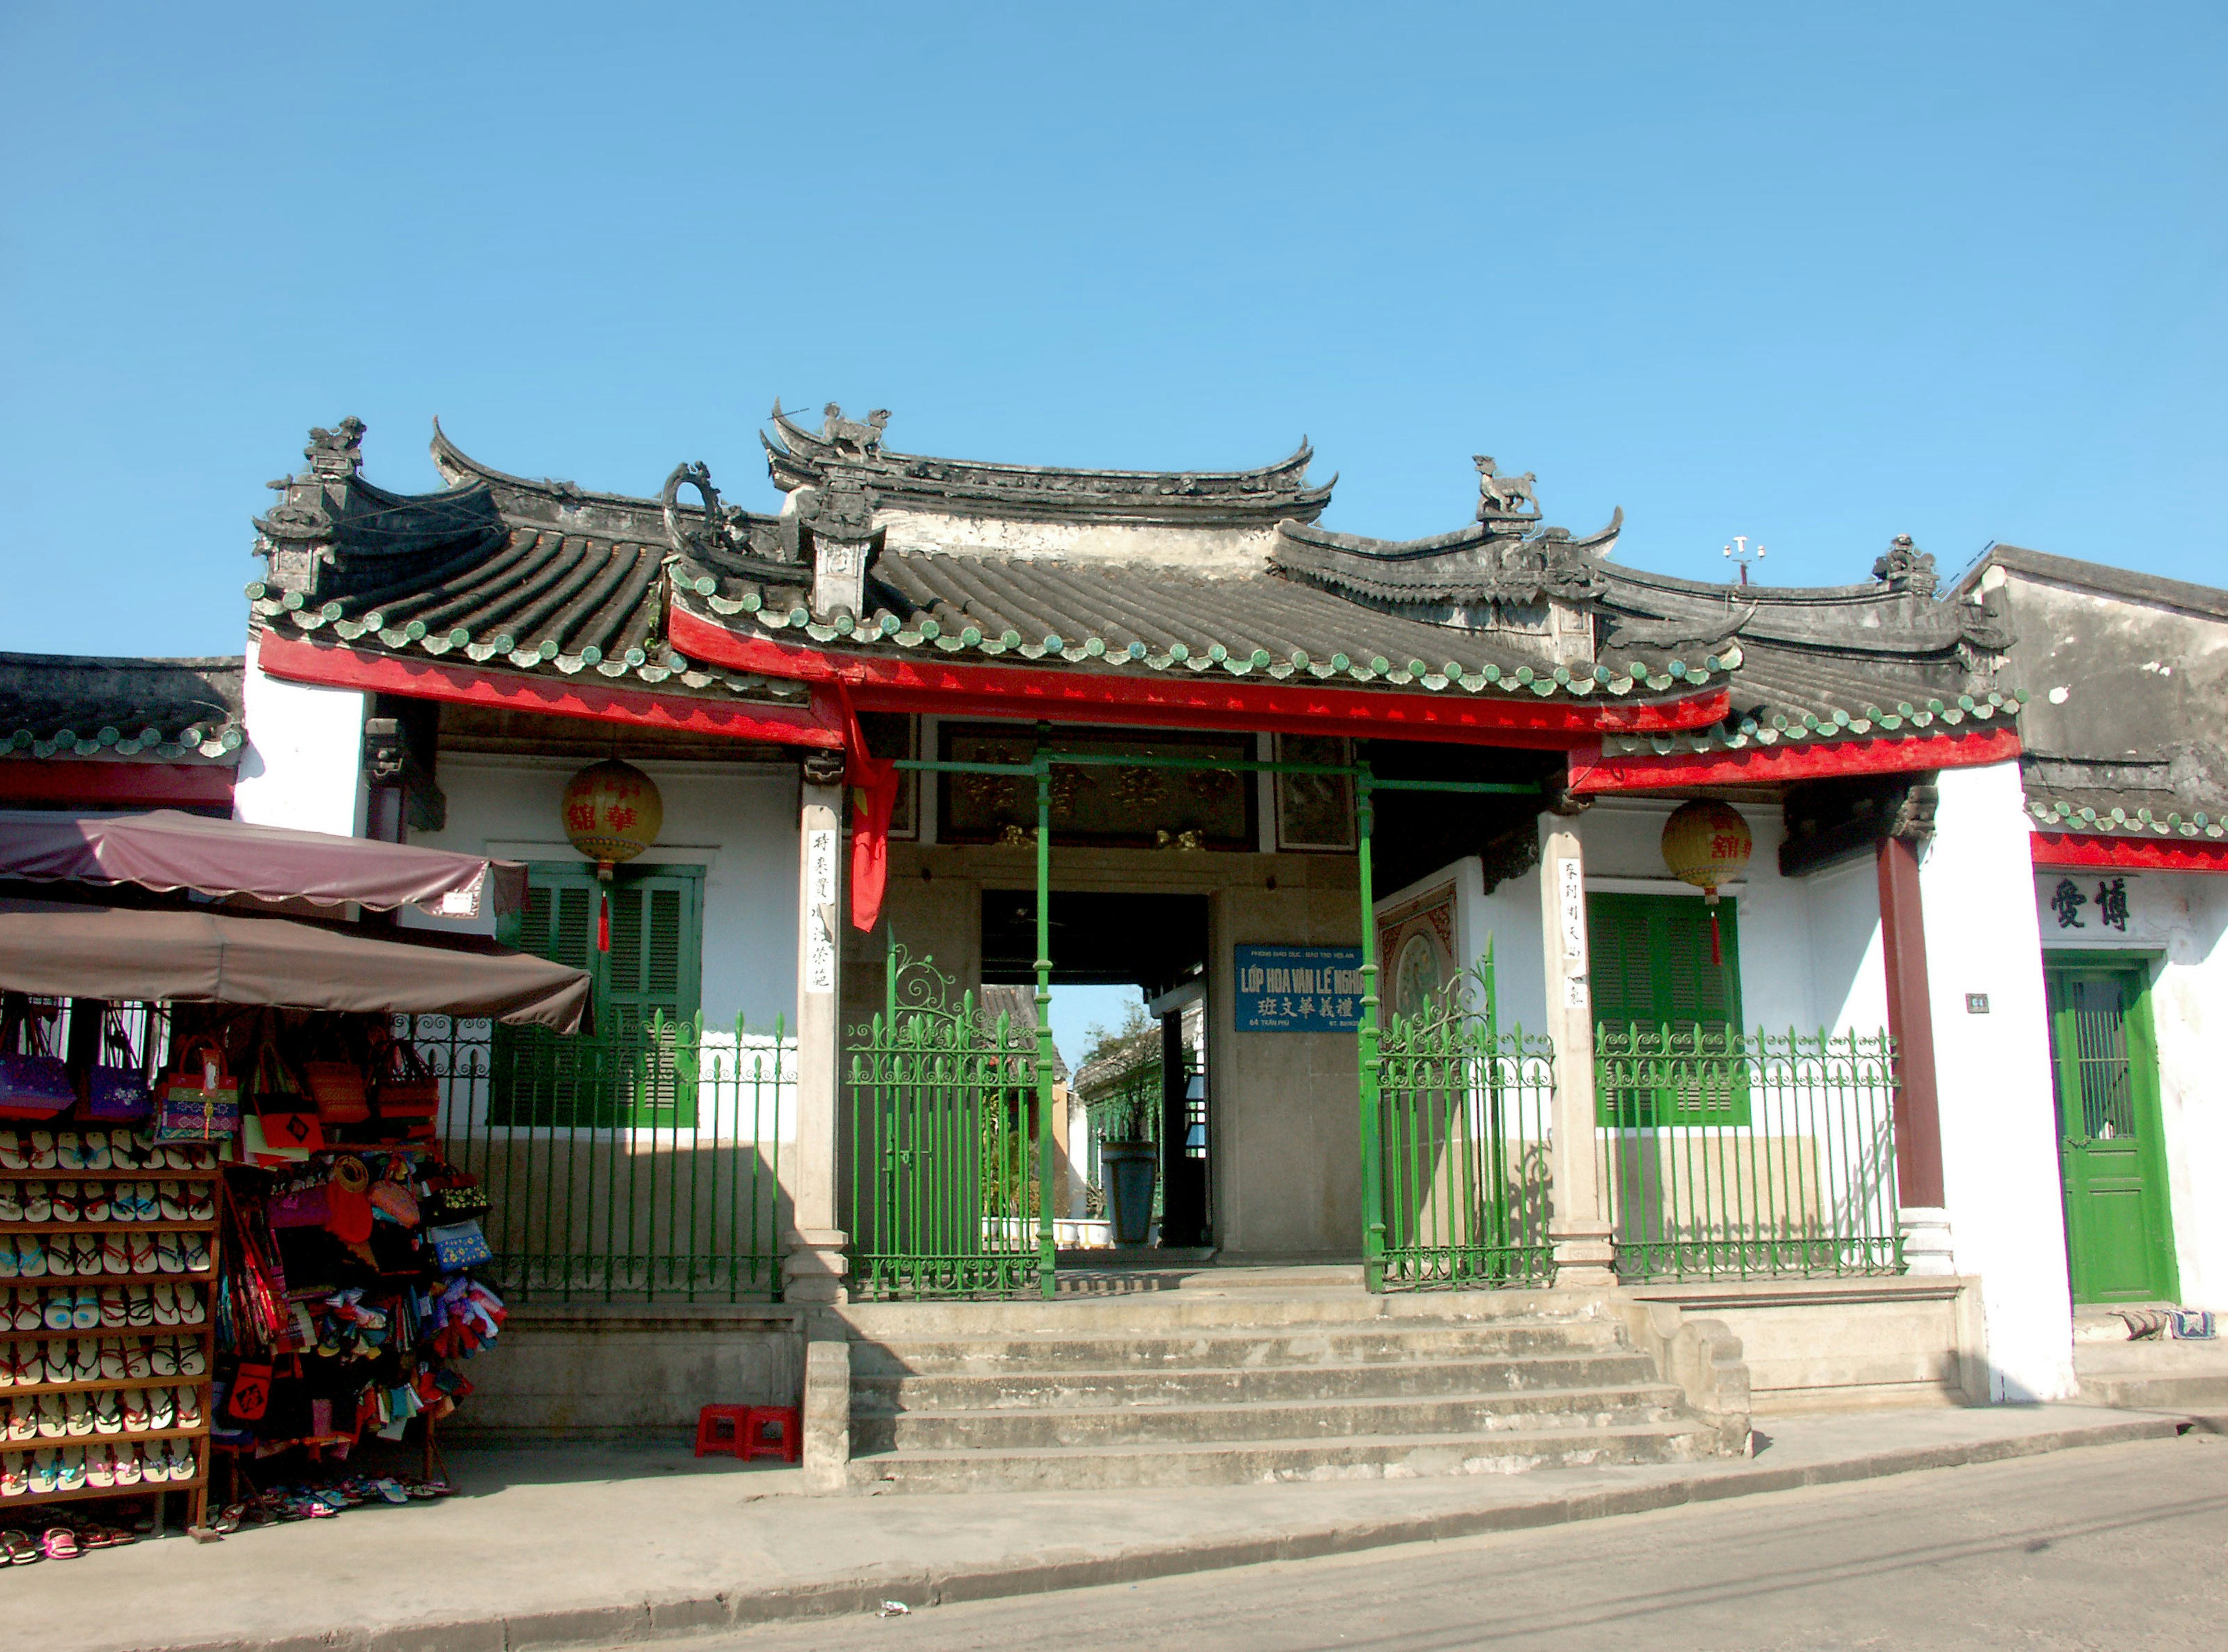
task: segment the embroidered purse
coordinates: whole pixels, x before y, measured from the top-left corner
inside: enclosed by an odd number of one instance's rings
[[[107,1055],[122,1058],[118,1061],[104,1061],[89,1070],[85,1116],[94,1122],[138,1125],[146,1120],[152,1110],[153,1098],[143,1066],[121,1022],[112,1011],[105,1019],[103,1036]]]
[[[43,1024],[45,1019],[35,1009],[18,1021],[16,1027],[29,1049],[0,1054],[0,1119],[39,1120],[53,1118],[76,1103],[75,1087],[62,1060],[48,1053]]]
[[[438,1266],[444,1272],[455,1272],[492,1260],[492,1253],[477,1220],[468,1220],[425,1228],[426,1235],[432,1245]]]
[[[182,1053],[178,1068],[165,1082],[157,1115],[155,1135],[158,1141],[209,1142],[236,1134],[240,1128],[240,1088],[225,1068],[222,1049],[214,1040],[205,1036],[190,1040]]]

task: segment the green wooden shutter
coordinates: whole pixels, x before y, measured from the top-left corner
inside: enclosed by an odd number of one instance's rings
[[[490,1090],[490,1122],[496,1125],[694,1127],[696,1099],[672,1057],[678,1038],[669,1033],[663,1050],[638,1063],[643,1031],[661,1012],[667,1025],[694,1021],[701,1006],[702,877],[701,868],[618,869],[606,886],[586,867],[538,863],[530,867],[528,902],[499,931],[501,940],[526,952],[589,971],[594,979],[594,1034],[573,1038],[535,1030],[499,1028]],[[596,949],[599,909],[608,894],[611,944],[607,954]]]
[[[1737,903],[1728,897],[1715,905],[1721,963],[1712,965],[1711,906],[1690,896],[1601,893],[1588,896],[1590,976],[1597,1026],[1617,1032],[1739,1033],[1741,1024]],[[1603,1086],[1597,1099],[1597,1114],[1604,1124],[1745,1124],[1750,1115],[1747,1087],[1741,1066],[1729,1060],[1701,1067],[1686,1081],[1647,1088]]]

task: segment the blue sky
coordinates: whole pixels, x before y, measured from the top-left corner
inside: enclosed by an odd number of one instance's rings
[[[1994,538],[2226,584],[2220,558],[2228,234],[2228,13],[2217,7],[1261,6],[920,7],[74,6],[0,3],[0,648],[217,653],[240,646],[251,515],[316,424],[362,416],[375,481],[429,488],[429,420],[496,466],[646,494],[678,460],[706,458],[733,500],[773,507],[753,434],[770,404],[893,408],[892,445],[935,454],[1169,469],[1242,466],[1282,456],[1305,432],[1341,482],[1330,525],[1397,538],[1449,529],[1470,515],[1476,450],[1534,473],[1549,519],[1587,531],[1624,506],[1629,561],[1708,574],[1736,533],[1768,544],[1775,584],[1859,580],[1892,533],[1909,532],[1954,571]]]
[[[1625,507],[1627,560],[1700,574],[1736,533],[1768,544],[1775,583],[1860,579],[1892,534],[1908,531],[1954,571],[1994,538],[2219,581],[2228,186],[2228,15],[2217,7],[83,7],[15,1],[0,8],[0,461],[4,648],[192,653],[240,646],[251,515],[316,424],[364,417],[371,476],[406,489],[430,486],[429,420],[496,466],[648,493],[678,459],[707,458],[732,499],[773,507],[752,434],[770,404],[892,407],[891,443],[908,450],[1090,464],[1207,469],[1271,460],[1307,434],[1341,482],[1328,521],[1349,532],[1418,536],[1469,518],[1476,450],[1536,474],[1548,517],[1584,531]]]

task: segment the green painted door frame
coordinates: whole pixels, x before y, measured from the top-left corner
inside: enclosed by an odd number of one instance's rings
[[[2178,1300],[2179,1289],[2163,1140],[2156,1045],[2150,1005],[2150,960],[2147,956],[2084,952],[2046,952],[2044,958],[2070,1279],[2075,1303]]]

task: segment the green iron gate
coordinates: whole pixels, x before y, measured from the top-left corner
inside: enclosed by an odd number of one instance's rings
[[[1034,1035],[1013,1025],[1008,1014],[989,1017],[970,992],[953,998],[953,980],[891,941],[883,1008],[868,1024],[853,1028],[848,1048],[848,1211],[854,1292],[862,1297],[1013,1296],[1040,1285],[1049,1295],[1053,1277],[1044,1185],[1054,1164],[1053,1133],[1037,1105],[1037,1054]]]
[[[1374,1093],[1364,1128],[1373,1132],[1377,1211],[1383,1222],[1381,1247],[1369,1259],[1383,1288],[1543,1285],[1552,1271],[1547,1228],[1552,1178],[1548,1146],[1553,1071],[1550,1042],[1499,1028],[1491,947],[1478,967],[1459,973],[1443,992],[1406,1013],[1392,1011],[1376,1041]]]

